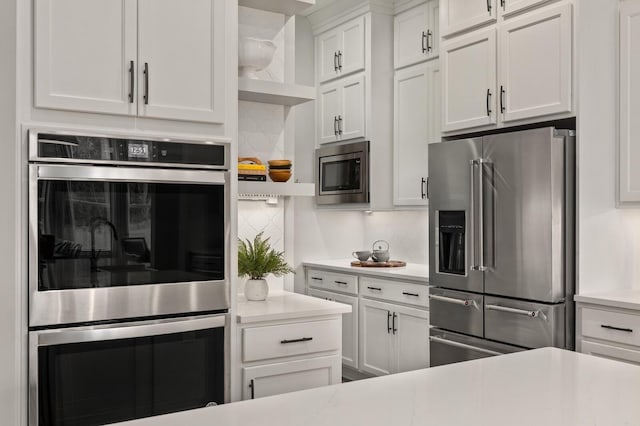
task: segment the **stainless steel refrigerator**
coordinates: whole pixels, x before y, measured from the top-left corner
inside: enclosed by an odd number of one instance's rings
[[[574,330],[574,310],[573,306],[575,249],[575,140],[573,131],[548,127],[475,138],[455,140],[429,145],[429,283],[435,287],[430,291],[430,357],[432,366],[546,346],[573,348]]]

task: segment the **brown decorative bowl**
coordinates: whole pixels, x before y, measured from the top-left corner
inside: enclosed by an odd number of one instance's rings
[[[269,166],[289,166],[292,164],[291,161],[292,160],[269,160],[268,162]]]
[[[290,170],[282,170],[270,169],[269,172],[269,176],[273,182],[285,182],[289,180],[291,178],[292,174]]]

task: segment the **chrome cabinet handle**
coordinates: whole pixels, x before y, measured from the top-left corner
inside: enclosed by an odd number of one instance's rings
[[[392,329],[390,325],[391,313],[389,310],[387,313],[387,332],[389,335]]]
[[[492,95],[490,89],[487,89],[486,96],[486,108],[487,116],[489,116],[490,118],[492,111],[490,105],[491,97]]]
[[[295,343],[312,341],[314,339],[311,337],[301,337],[303,338],[289,340],[285,339],[280,341],[281,344],[288,344]]]
[[[504,86],[501,85],[500,88],[500,112],[503,113],[506,111],[506,107],[504,106],[505,102],[504,101],[504,97],[505,93]]]
[[[427,53],[428,49],[428,41],[427,32],[426,34],[423,30],[422,35],[421,45],[422,49],[422,53]]]
[[[427,30],[426,36],[427,44],[427,51],[430,52],[432,51],[432,46],[430,41],[433,35],[432,31],[431,30]]]
[[[626,332],[633,333],[633,329],[627,328],[622,328],[603,324],[601,327],[602,328],[613,330]]]
[[[148,104],[149,102],[149,66],[147,62],[145,62],[144,67],[143,73],[145,77],[145,82],[143,100],[144,98],[144,104]]]
[[[474,346],[450,340],[435,336],[430,336],[429,339],[432,342],[441,343],[447,345],[464,349],[474,350],[474,351],[482,353],[489,355],[502,355],[502,353],[486,349],[481,348]]]
[[[338,135],[342,135],[343,133],[343,127],[342,125],[343,119],[340,114],[338,117]]]
[[[421,177],[421,197],[422,199],[426,199],[427,195],[425,191],[426,178],[425,180],[424,176],[422,179]]]
[[[490,310],[520,315],[530,317],[532,318],[541,317],[544,315],[540,310],[532,311],[525,310],[497,305],[487,305],[484,307],[488,310]]]
[[[251,379],[249,385],[249,387],[251,391],[250,395],[251,397],[251,399],[255,399],[255,386],[254,379]]]
[[[134,102],[134,86],[135,82],[134,67],[134,62],[132,59],[130,62],[129,72],[130,84],[130,91],[128,96],[129,100],[129,104]]]
[[[393,314],[392,327],[392,333],[395,335],[398,330],[396,326],[396,323],[397,313],[394,312]]]
[[[342,61],[342,52],[340,51],[338,51],[338,70],[342,71],[342,66],[343,68]]]
[[[458,299],[449,297],[434,295],[429,295],[429,300],[435,300],[447,303],[454,304],[462,306],[471,306],[476,308],[478,307],[476,301],[469,299]]]

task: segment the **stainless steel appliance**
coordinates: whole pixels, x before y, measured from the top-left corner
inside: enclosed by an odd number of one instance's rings
[[[430,284],[437,286],[430,292],[430,317],[432,328],[430,332],[431,365],[438,365],[543,346],[572,348],[574,331],[574,259],[575,139],[572,131],[540,128],[471,139],[462,139],[429,145],[429,264]]]
[[[112,423],[225,403],[227,399],[228,375],[227,361],[228,315],[204,316],[167,319],[32,331],[29,340],[29,422],[30,426],[45,425],[94,425]]]
[[[229,174],[226,170],[229,164],[228,144],[220,143],[164,139],[160,140],[97,135],[83,135],[33,130],[29,134],[29,307],[29,325],[33,327],[198,312],[219,311],[229,309]]]
[[[369,141],[353,142],[337,145],[324,146],[316,150],[316,166],[317,170],[316,201],[317,205],[346,204],[365,204],[369,202]]]

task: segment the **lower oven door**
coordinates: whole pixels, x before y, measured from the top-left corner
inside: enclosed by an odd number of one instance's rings
[[[224,403],[228,401],[228,351],[229,325],[228,314],[207,316],[178,318],[50,330],[33,331],[29,333],[30,356],[29,371],[29,425],[92,425],[112,423]]]
[[[526,349],[515,346],[507,345],[465,335],[442,330],[435,328],[431,328],[429,337],[430,343],[430,367],[465,361],[521,351]]]

